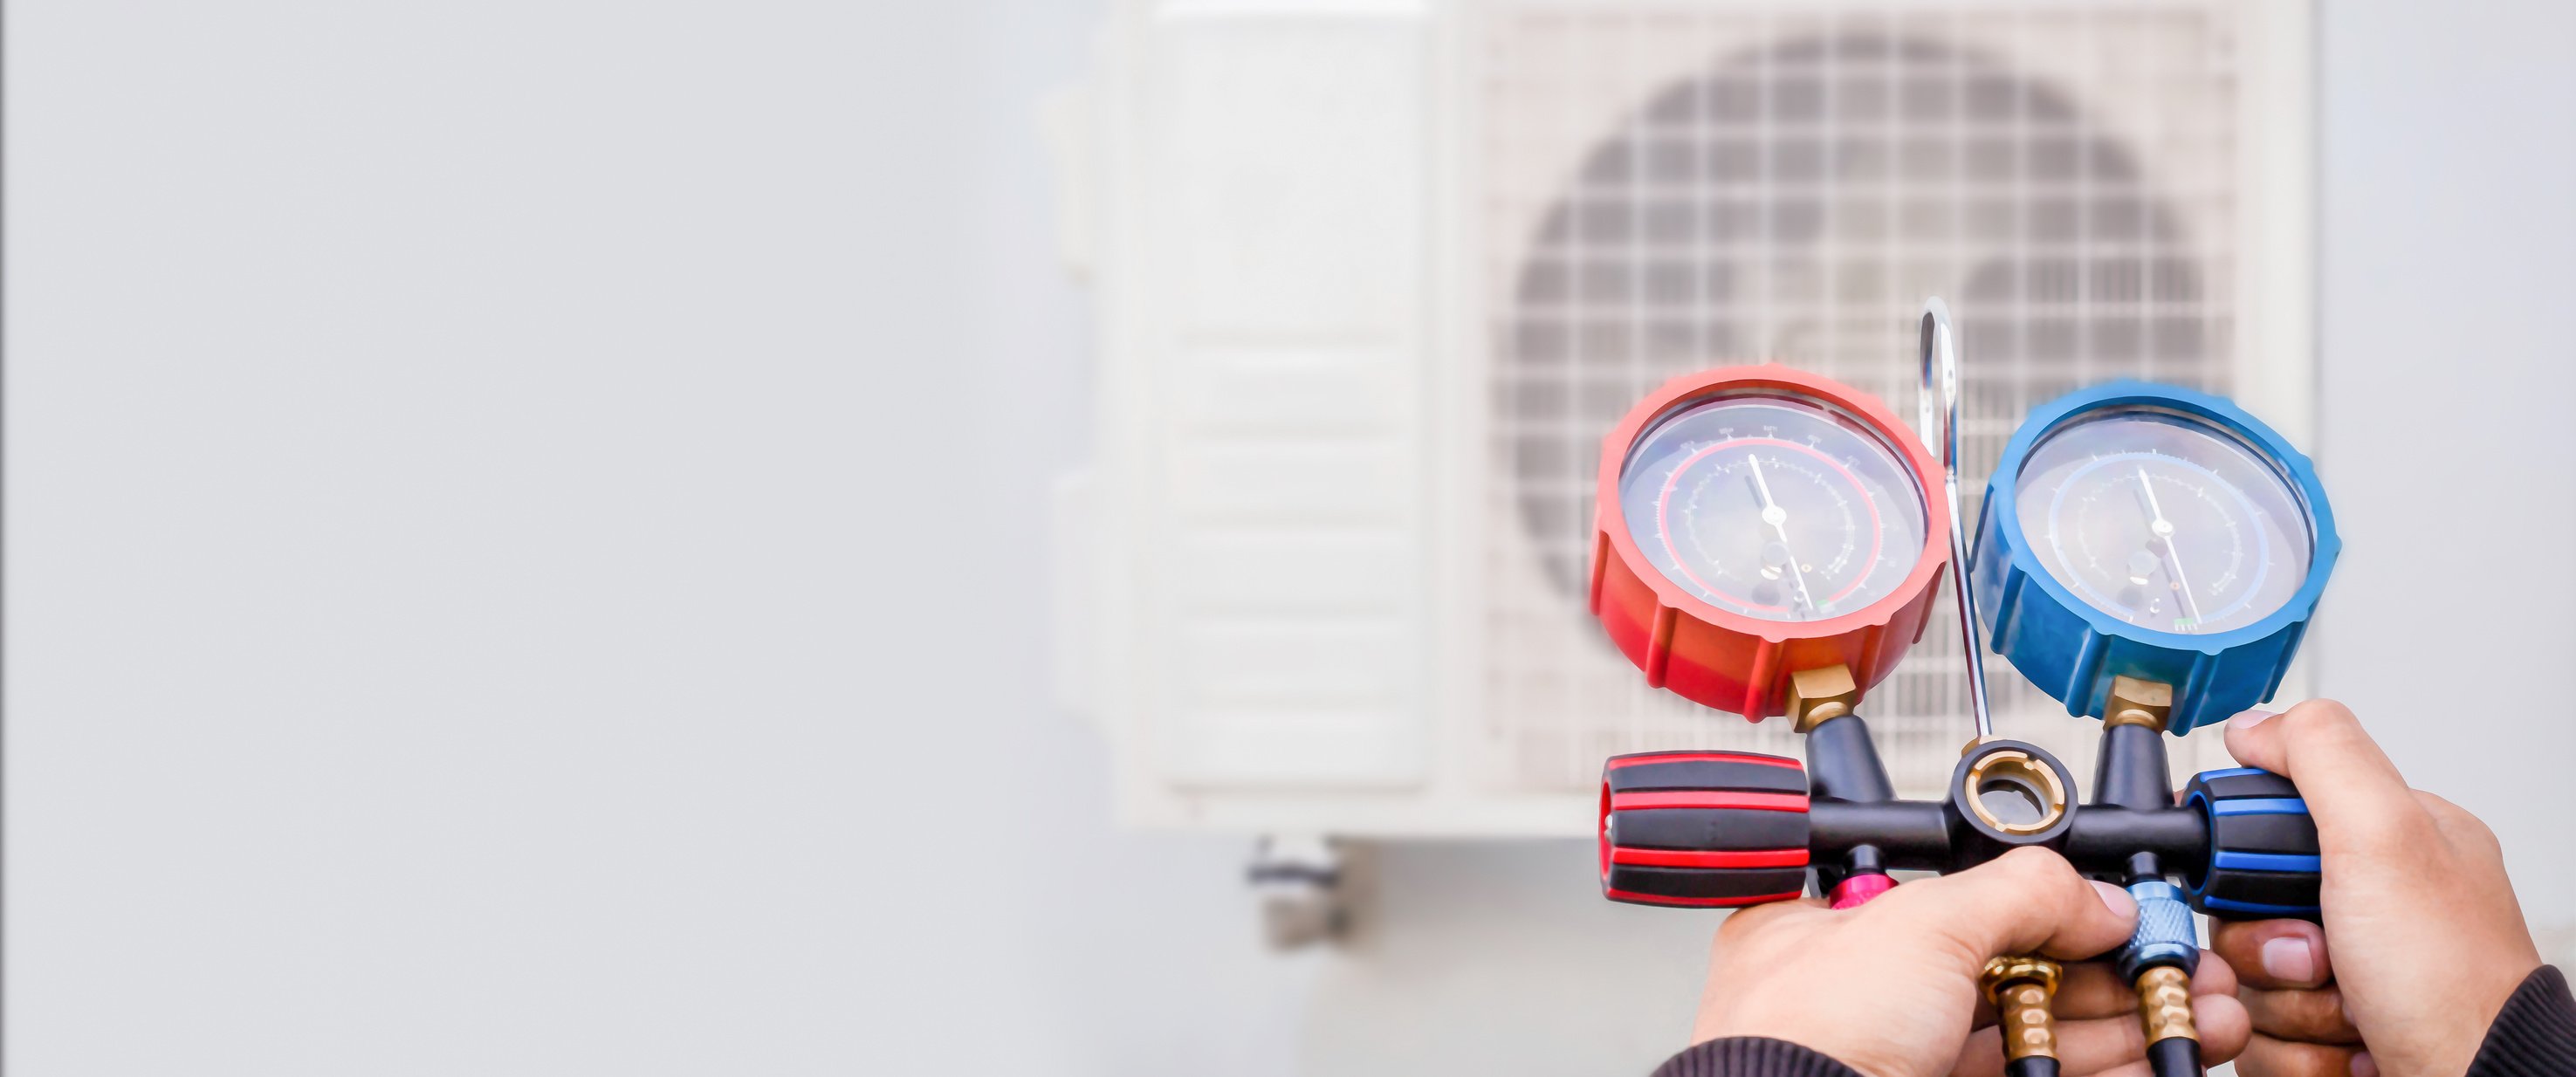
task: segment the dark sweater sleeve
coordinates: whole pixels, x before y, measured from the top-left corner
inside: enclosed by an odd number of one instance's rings
[[[1856,1071],[1828,1056],[1788,1041],[1759,1037],[1731,1037],[1702,1042],[1673,1057],[1655,1071],[1653,1077],[1861,1077]]]
[[[2508,1000],[2489,1028],[2465,1077],[2561,1077],[2576,1073],[2576,1003],[2565,975],[2554,966],[2543,966],[2532,973]]]

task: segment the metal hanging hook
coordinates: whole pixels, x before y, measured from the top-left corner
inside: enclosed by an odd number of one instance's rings
[[[1980,740],[1994,736],[1982,656],[1983,646],[1974,590],[1969,581],[1968,546],[1958,477],[1960,384],[1955,336],[1947,306],[1938,296],[1927,299],[1920,323],[1920,391],[1918,397],[1918,429],[1926,447],[1941,463],[1949,515],[1955,601],[1968,675],[1971,707]]]

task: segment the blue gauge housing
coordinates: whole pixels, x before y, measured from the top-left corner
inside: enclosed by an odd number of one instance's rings
[[[2014,434],[1993,471],[1980,512],[1971,578],[1991,648],[2074,715],[2102,717],[2115,675],[2167,683],[2175,690],[2168,731],[2179,735],[2270,699],[2286,674],[2341,548],[2329,504],[2310,460],[2265,424],[2224,398],[2179,387],[2136,381],[2122,381],[2078,391],[2036,408]],[[2087,603],[2044,567],[2017,511],[2016,485],[2032,452],[2048,435],[2101,410],[2147,408],[2192,417],[2227,431],[2266,458],[2302,499],[2314,540],[2306,577],[2287,601],[2267,615],[2241,626],[2204,633],[2168,632],[2130,622]]]

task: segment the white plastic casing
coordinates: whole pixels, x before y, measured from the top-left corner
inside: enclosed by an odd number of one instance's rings
[[[1987,467],[2025,408],[2085,382],[2128,375],[2197,384],[2233,396],[2299,441],[2313,412],[2310,10],[2298,0],[2172,2],[2127,9],[2061,2],[1755,5],[1736,2],[1130,2],[1102,30],[1095,71],[1043,111],[1064,198],[1057,242],[1099,297],[1097,445],[1055,504],[1059,694],[1107,732],[1121,817],[1143,824],[1376,836],[1587,834],[1601,759],[1625,751],[1715,746],[1800,754],[1784,723],[1753,726],[1647,689],[1584,613],[1580,581],[1594,442],[1630,401],[1681,369],[1774,358],[1859,385],[1911,413],[1912,315],[1936,292],[1961,316],[1967,463]],[[1923,796],[1945,776],[1968,729],[1957,645],[1943,617],[1864,707],[1902,791]],[[2066,719],[1994,661],[2001,732],[2041,743],[2087,774],[2094,724]],[[2198,736],[2174,745],[2178,774],[2225,762]]]

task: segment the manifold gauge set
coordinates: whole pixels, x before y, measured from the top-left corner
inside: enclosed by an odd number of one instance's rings
[[[1881,400],[1831,380],[1775,364],[1714,369],[1673,379],[1635,406],[1604,439],[1589,603],[1611,639],[1654,686],[1749,720],[1784,719],[1803,735],[1806,759],[1720,751],[1647,752],[1608,759],[1600,798],[1599,869],[1605,897],[1634,904],[1726,908],[1801,898],[1811,880],[1836,909],[1859,905],[1895,886],[1890,871],[1961,871],[2024,845],[2053,849],[2090,876],[2126,886],[2141,908],[2136,935],[2109,959],[2138,990],[2150,1059],[2160,1077],[2202,1072],[2187,986],[2201,950],[2192,911],[2237,918],[2317,917],[2320,879],[2315,829],[2288,779],[2252,768],[2205,772],[2174,789],[2164,741],[2270,698],[2286,673],[2339,552],[2331,510],[2310,461],[2262,421],[2220,396],[2131,380],[2081,390],[2033,410],[2007,443],[1972,524],[1958,511],[1958,345],[1937,299],[1921,318],[1922,389],[1916,437]],[[1942,577],[1953,570],[1974,730],[1941,800],[1897,800],[1862,713],[1868,691],[1889,674],[1935,613]],[[2100,720],[2101,744],[2089,794],[2049,751],[1993,735],[1980,654],[1987,646],[2074,716]],[[2002,1016],[2009,1069],[2018,1077],[2047,1077],[2057,1070],[2048,1004],[2062,970],[2037,955],[1999,955],[1982,984]]]

